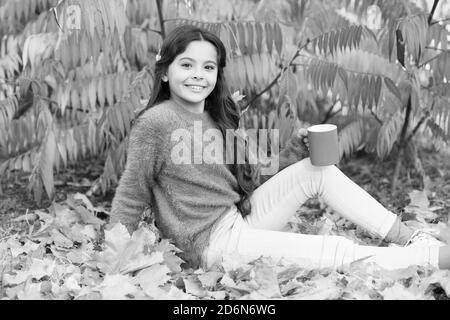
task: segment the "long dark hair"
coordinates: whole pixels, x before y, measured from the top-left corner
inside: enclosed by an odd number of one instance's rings
[[[169,66],[179,54],[183,53],[192,41],[208,41],[217,49],[218,67],[217,81],[215,87],[209,96],[205,99],[205,108],[216,123],[222,133],[225,142],[227,129],[235,130],[239,128],[240,112],[239,107],[232,98],[224,76],[224,69],[226,65],[226,50],[221,40],[213,33],[201,28],[188,25],[181,25],[172,30],[164,40],[159,54],[160,58],[155,65],[155,74],[152,94],[148,104],[137,116],[138,117],[148,109],[166,100],[170,99],[170,88],[167,82],[162,81],[162,77],[166,74]],[[246,154],[246,160],[244,164],[240,164],[236,159],[236,148],[233,153],[235,157],[234,161],[230,168],[237,180],[241,199],[237,206],[243,216],[249,214],[251,210],[249,198],[251,194],[259,183],[259,171],[256,165],[252,165],[248,163],[248,155]]]

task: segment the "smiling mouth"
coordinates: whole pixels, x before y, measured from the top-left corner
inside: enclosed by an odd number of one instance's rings
[[[199,92],[203,90],[203,89],[207,87],[195,85],[184,85],[189,88],[193,91],[195,92]]]

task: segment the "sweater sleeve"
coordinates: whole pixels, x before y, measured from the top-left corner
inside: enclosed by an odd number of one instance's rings
[[[278,172],[291,165],[305,158],[309,157],[309,151],[305,144],[302,142],[302,138],[295,134],[288,141],[286,145],[279,153],[280,154],[273,156],[278,158],[279,164],[278,168]],[[260,185],[266,181],[271,178],[274,174],[269,175],[260,175]],[[274,161],[274,157],[273,159],[270,161]]]
[[[155,120],[145,115],[137,120],[131,131],[129,141],[127,152],[127,159],[125,169],[121,177],[112,202],[111,216],[110,223],[120,222],[125,225],[130,232],[134,231],[137,227],[144,209],[149,206],[151,199],[151,189],[161,169],[163,161],[163,138],[164,136]]]

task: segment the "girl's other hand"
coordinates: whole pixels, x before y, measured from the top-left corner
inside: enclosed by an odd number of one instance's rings
[[[300,128],[297,133],[297,135],[301,140],[302,142],[307,148],[309,151],[309,144],[308,133],[307,129],[304,128]]]

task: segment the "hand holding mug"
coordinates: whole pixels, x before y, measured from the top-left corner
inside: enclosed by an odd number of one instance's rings
[[[309,145],[308,133],[307,129],[303,128],[300,128],[297,133],[297,135],[300,139],[302,143],[307,149],[309,151],[310,146]]]

